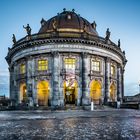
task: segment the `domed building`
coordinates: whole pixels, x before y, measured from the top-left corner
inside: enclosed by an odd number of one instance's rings
[[[117,45],[110,40],[110,32],[108,27],[105,37],[100,37],[96,29],[96,22],[91,23],[84,18],[77,14],[74,10],[67,12],[65,8],[62,13],[58,13],[58,14],[47,21],[43,19],[41,21],[41,27],[38,33],[34,34],[31,34],[31,29],[28,23],[26,27],[24,27],[28,33],[25,37],[17,41],[13,33],[13,46],[7,50],[9,50],[6,59],[9,65],[10,77],[10,98],[15,100],[17,104],[27,103],[32,106],[35,105],[40,106],[63,107],[69,104],[77,106],[83,106],[90,105],[92,100],[96,104],[104,103],[105,104],[112,102],[122,101],[124,94],[124,69],[126,62],[125,52],[121,50],[120,45],[120,40]]]

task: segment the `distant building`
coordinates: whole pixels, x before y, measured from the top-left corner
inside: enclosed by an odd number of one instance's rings
[[[126,62],[125,52],[121,50],[120,45],[120,39],[117,45],[110,40],[110,33],[109,29],[107,29],[105,37],[100,37],[97,32],[95,22],[91,23],[84,18],[77,14],[74,10],[70,11],[66,11],[66,8],[62,13],[58,13],[58,14],[47,21],[43,19],[41,21],[41,27],[38,33],[34,34],[31,34],[31,29],[29,23],[25,28],[27,32],[27,36],[17,41],[16,40],[15,35],[13,35],[13,40],[14,44],[12,48],[9,48],[9,51],[6,57],[6,59],[9,65],[10,77],[10,98],[16,100],[17,104],[25,103],[29,103],[29,105],[49,106],[64,106],[68,104],[72,104],[76,106],[83,105],[81,106],[90,105],[92,99],[96,105],[101,102],[105,104],[109,102],[115,102],[118,100],[122,101],[124,94],[124,69]]]
[[[133,96],[124,96],[125,103],[126,102],[139,102],[140,104],[140,93],[138,94],[137,94]]]

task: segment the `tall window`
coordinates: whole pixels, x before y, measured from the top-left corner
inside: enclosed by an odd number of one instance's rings
[[[94,60],[92,60],[92,70],[95,71],[100,71],[100,61]]]
[[[76,64],[76,59],[74,58],[65,58],[65,60],[64,61],[66,70],[71,69],[75,70]]]
[[[114,77],[115,73],[115,66],[111,65],[111,75],[113,75]]]
[[[48,60],[38,60],[38,69],[39,71],[43,71],[48,70]]]
[[[20,67],[20,74],[24,74],[25,72],[25,67],[26,69],[25,64],[21,64]]]

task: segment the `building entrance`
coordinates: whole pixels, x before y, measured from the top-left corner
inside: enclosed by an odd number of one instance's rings
[[[64,84],[64,96],[65,104],[76,104],[77,98],[77,91],[78,93],[77,86],[77,82],[75,81],[71,84],[70,85],[70,81],[65,81]]]

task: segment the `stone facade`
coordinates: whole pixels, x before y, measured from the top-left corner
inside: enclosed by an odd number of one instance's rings
[[[96,97],[105,104],[111,101],[111,102],[115,102],[118,100],[122,101],[124,93],[123,77],[125,64],[126,64],[126,59],[124,54],[118,46],[109,40],[106,44],[106,39],[99,37],[92,37],[87,39],[87,34],[81,33],[81,38],[73,37],[72,39],[66,36],[67,32],[63,36],[59,37],[60,33],[56,38],[56,33],[59,33],[55,31],[53,33],[35,34],[24,38],[20,40],[10,49],[6,58],[9,65],[10,77],[10,98],[15,100],[17,104],[21,104],[23,99],[23,95],[21,96],[21,88],[22,82],[26,87],[26,100],[31,106],[35,105],[39,105],[39,90],[38,83],[42,81],[46,81],[49,85],[46,93],[47,97],[44,92],[43,98],[47,99],[45,106],[65,106],[67,101],[66,100],[67,96],[69,98],[65,90],[64,84],[66,80],[66,75],[65,58],[73,58],[76,60],[74,74],[76,83],[74,99],[74,104],[78,106],[80,105],[84,106],[86,105],[90,105],[92,97],[92,86],[96,95],[96,92],[102,94]],[[47,69],[42,71],[38,70],[38,60],[47,60]],[[94,70],[92,65],[92,61],[99,62],[99,70]],[[25,66],[25,72],[21,74],[20,69],[21,65]],[[111,72],[111,68],[113,68],[114,72],[112,76]],[[96,82],[96,84],[92,85],[92,82]],[[96,85],[101,85],[96,89]],[[110,97],[112,93],[114,97]],[[93,96],[93,100],[97,100]],[[74,32],[73,35],[77,35]],[[41,95],[43,92],[41,89]],[[98,104],[99,102],[94,101]],[[110,88],[112,84],[112,89]],[[113,91],[111,94],[111,89]]]

